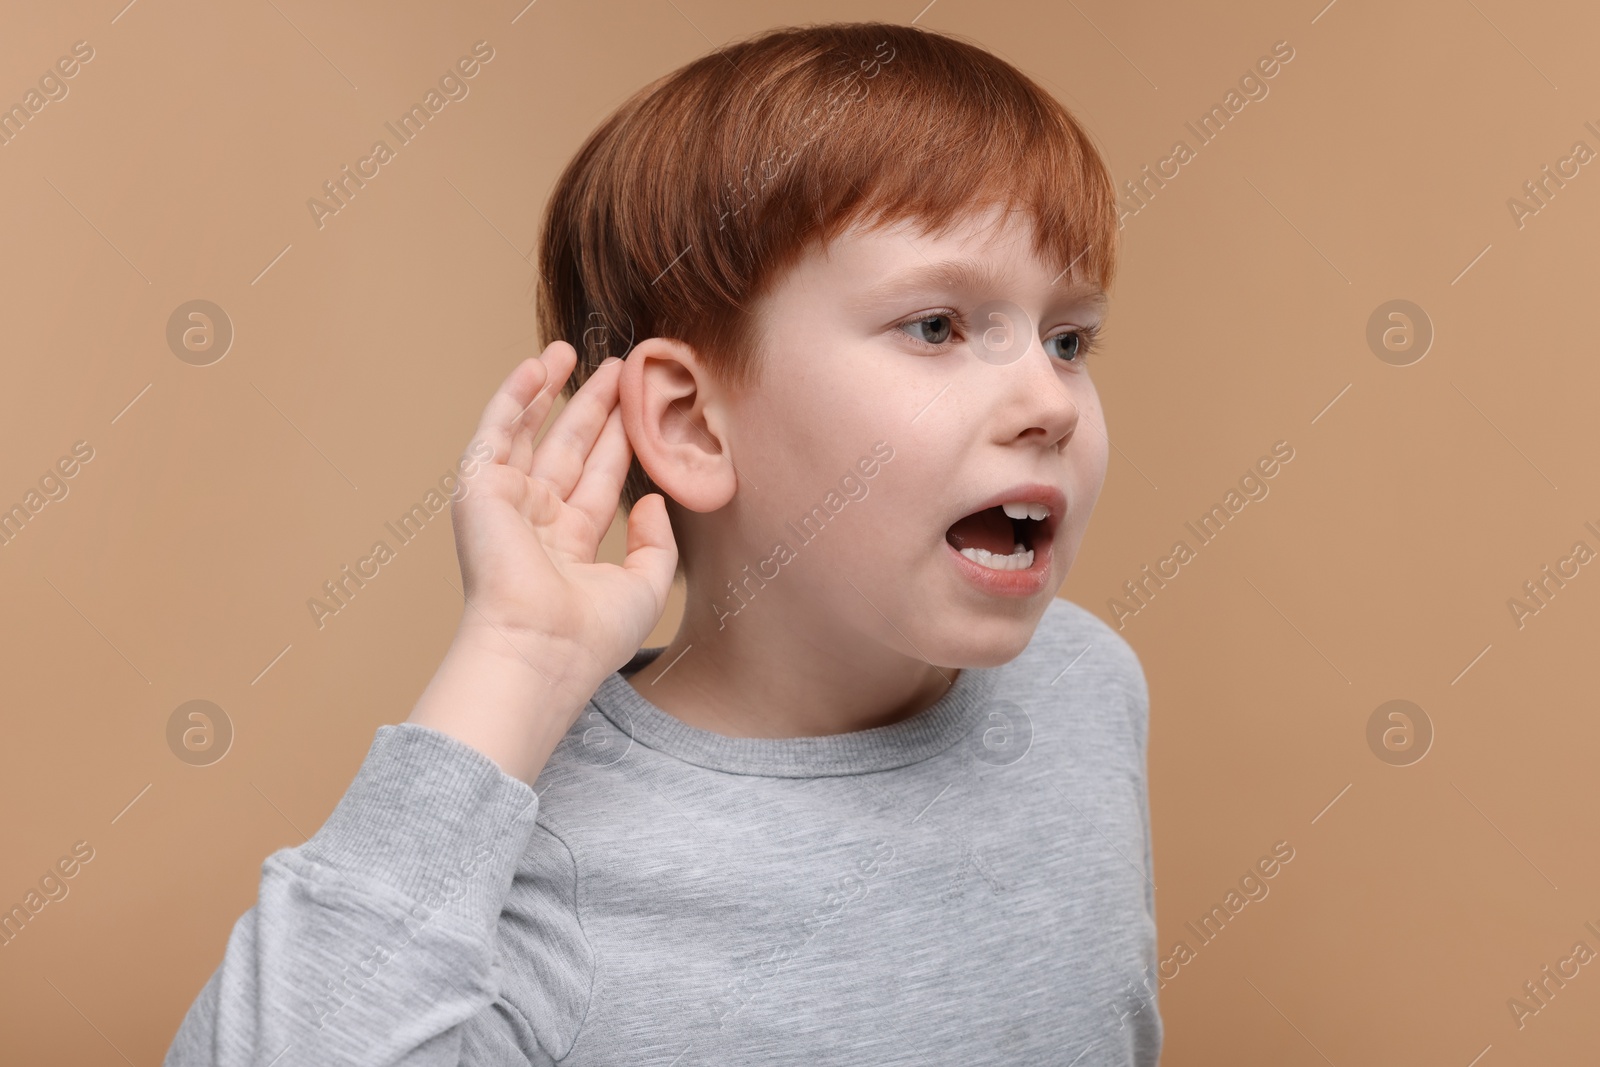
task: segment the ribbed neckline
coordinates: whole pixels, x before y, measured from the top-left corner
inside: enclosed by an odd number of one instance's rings
[[[968,734],[994,690],[998,668],[961,668],[952,685],[938,701],[914,716],[887,726],[827,736],[778,739],[732,737],[690,726],[650,702],[625,679],[655,659],[666,647],[641,648],[626,665],[603,680],[590,701],[606,718],[640,744],[698,766],[729,773],[775,777],[812,777],[867,773],[911,765],[942,752]]]

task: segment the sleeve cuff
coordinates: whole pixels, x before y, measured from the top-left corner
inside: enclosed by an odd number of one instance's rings
[[[322,827],[298,851],[306,858],[345,874],[377,880],[403,893],[431,913],[443,911],[473,922],[493,933],[518,864],[528,846],[537,817],[538,795],[528,784],[509,775],[483,753],[437,730],[412,723],[381,725],[354,780]]]

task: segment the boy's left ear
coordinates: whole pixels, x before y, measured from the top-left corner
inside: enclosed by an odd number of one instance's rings
[[[670,499],[693,512],[711,512],[729,503],[738,485],[729,447],[726,394],[708,372],[693,348],[675,339],[651,338],[635,344],[625,358],[619,385],[623,421],[628,440],[643,469]]]

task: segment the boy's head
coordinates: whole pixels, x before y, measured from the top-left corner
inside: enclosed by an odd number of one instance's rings
[[[667,502],[692,592],[721,602],[718,626],[763,598],[786,601],[790,619],[898,632],[902,651],[941,664],[1002,662],[1019,651],[1017,623],[1034,623],[1066,574],[1106,471],[1106,441],[1098,401],[1081,361],[1104,315],[1119,226],[1110,175],[1085,133],[1062,106],[1014,67],[954,37],[900,25],[858,22],[779,30],[715,51],[641,89],[588,139],[556,184],[543,226],[539,315],[543,342],[567,340],[579,351],[568,396],[607,355],[626,356],[621,405],[635,454],[623,506],[660,491]],[[1051,516],[1013,528],[1000,513],[958,521],[987,505],[1012,500],[1048,503]],[[986,558],[975,549],[1039,540],[1032,569]],[[964,623],[925,630],[920,643],[893,619],[927,615],[937,597],[946,618]],[[972,611],[952,617],[950,596]]]

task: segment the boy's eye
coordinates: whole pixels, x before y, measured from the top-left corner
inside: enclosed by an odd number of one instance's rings
[[[1047,347],[1051,345],[1058,345],[1053,354],[1064,360],[1070,361],[1081,356],[1085,350],[1084,340],[1081,333],[1076,331],[1072,331],[1051,337],[1046,343]]]
[[[965,323],[954,313],[935,313],[902,323],[897,327],[925,347],[936,348],[948,344],[958,328],[966,330]],[[1044,340],[1046,351],[1062,362],[1070,365],[1083,363],[1086,357],[1095,349],[1099,326],[1075,327]]]
[[[901,324],[900,328],[910,332],[913,337],[928,344],[938,345],[947,342],[953,329],[952,317],[948,315],[938,314]]]

